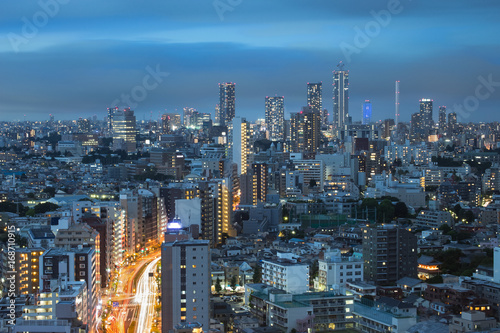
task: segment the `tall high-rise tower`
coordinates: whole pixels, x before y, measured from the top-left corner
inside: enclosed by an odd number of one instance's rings
[[[228,158],[238,166],[238,175],[245,174],[250,166],[252,157],[252,149],[251,134],[250,123],[245,118],[235,117],[228,126],[229,135],[228,142]]]
[[[439,131],[442,132],[446,131],[446,123],[447,117],[446,106],[440,106],[439,109]]]
[[[307,105],[311,107],[313,109],[321,113],[321,121],[322,125],[325,125],[328,120],[323,109],[322,102],[322,84],[321,82],[319,83],[307,83]]]
[[[108,108],[107,111],[107,121],[108,129],[110,133],[112,132],[113,128],[112,129],[113,119],[114,113],[118,111],[119,110],[118,107],[113,107],[115,108]]]
[[[274,97],[266,97],[265,102],[265,120],[267,129],[269,132],[269,139],[272,141],[279,141],[284,139],[284,96],[276,96]]]
[[[136,127],[136,118],[133,111],[127,108],[122,111],[115,111],[113,114],[113,120],[112,124],[113,132],[113,149],[118,150],[120,149],[129,152],[134,152],[136,149],[136,136],[137,132]]]
[[[349,71],[344,69],[344,65],[341,61],[337,66],[337,70],[333,71],[333,116],[334,132],[337,132],[343,128],[346,123],[349,116],[348,108],[349,96],[348,92],[349,86]]]
[[[400,113],[399,112],[399,108],[400,104],[399,99],[399,85],[400,81],[396,81],[395,84],[395,125],[397,129],[397,127],[399,120]]]
[[[433,100],[429,99],[421,99],[420,102],[420,112],[419,112],[424,126],[426,131],[430,131],[433,127],[434,126],[433,115]]]
[[[365,100],[364,104],[363,102],[362,119],[362,124],[369,124],[371,123],[372,113],[372,105],[370,101],[369,100]]]
[[[290,124],[291,130],[291,147],[293,152],[301,152],[305,151],[313,153],[315,152],[319,146],[320,142],[321,116],[319,111],[315,110],[308,106],[309,107],[303,107],[301,112],[291,114]]]
[[[220,83],[219,86],[219,109],[220,117],[219,124],[224,126],[230,123],[235,116],[235,83]]]

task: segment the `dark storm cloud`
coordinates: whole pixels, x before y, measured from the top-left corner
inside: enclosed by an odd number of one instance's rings
[[[46,120],[49,112],[66,119],[96,115],[102,118],[109,104],[142,83],[149,66],[171,73],[135,107],[138,115],[157,116],[158,112],[180,110],[184,107],[194,107],[204,112],[212,112],[218,97],[217,82],[232,81],[237,83],[237,111],[253,120],[264,116],[264,99],[266,95],[284,95],[286,112],[296,111],[305,105],[306,82],[323,81],[324,92],[323,105],[332,110],[331,73],[340,59],[347,63],[350,70],[350,110],[355,120],[360,118],[362,100],[369,99],[373,102],[374,119],[393,117],[394,80],[401,80],[401,112],[403,121],[418,109],[418,98],[433,98],[436,105],[462,103],[467,96],[474,95],[479,77],[493,76],[494,81],[500,81],[499,44],[491,32],[500,30],[497,16],[500,6],[496,1],[458,1],[452,2],[400,1],[401,11],[391,16],[390,22],[347,58],[341,47],[342,43],[356,47],[357,32],[375,20],[372,11],[379,12],[387,9],[390,1],[242,1],[220,16],[211,1],[105,1],[90,0],[61,3],[55,14],[15,52],[7,36],[22,35],[25,19],[30,21],[42,8],[38,2],[2,4],[0,54],[0,113],[3,119],[21,119],[22,114]],[[497,120],[500,90],[498,86],[488,99],[481,101],[474,120]]]

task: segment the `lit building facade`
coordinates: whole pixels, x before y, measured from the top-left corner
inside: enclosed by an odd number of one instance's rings
[[[321,125],[321,117],[320,112],[310,107],[304,107],[301,112],[291,114],[291,118],[290,122],[291,128],[291,137],[290,144],[293,152],[305,152],[315,153],[318,148],[320,143]]]
[[[269,133],[269,140],[274,141],[280,141],[284,139],[284,96],[276,96],[274,97],[266,97],[265,102],[265,119],[266,127]]]
[[[113,150],[124,150],[130,153],[136,151],[136,136],[137,132],[136,127],[136,118],[133,111],[128,108],[124,110],[115,111],[113,114],[112,124],[113,132]]]
[[[171,332],[176,325],[189,322],[199,322],[202,326],[204,331],[208,331],[210,319],[209,310],[209,303],[211,295],[210,256],[209,241],[205,240],[187,240],[164,243],[161,250],[162,272],[162,332]]]
[[[218,106],[219,110],[219,125],[224,126],[228,124],[232,121],[235,116],[235,83],[220,83],[219,86],[219,102]]]
[[[238,166],[238,175],[246,174],[252,161],[252,151],[251,132],[250,123],[245,120],[245,118],[235,117],[232,121],[229,127],[228,154],[229,159]]]
[[[343,128],[345,123],[349,116],[349,110],[348,106],[349,100],[349,70],[344,70],[344,66],[342,63],[338,65],[339,69],[333,72],[333,117],[334,131]]]
[[[311,107],[314,110],[321,114],[321,125],[326,125],[328,121],[326,111],[325,113],[323,109],[322,98],[322,82],[318,83],[307,83],[307,105]]]
[[[369,124],[371,123],[372,115],[372,105],[370,101],[369,100],[365,100],[362,107],[363,107],[362,116],[362,124],[365,125]]]
[[[433,100],[429,99],[422,99],[418,102],[420,102],[420,112],[419,112],[421,117],[422,123],[426,131],[426,133],[432,129],[434,125],[433,116]]]

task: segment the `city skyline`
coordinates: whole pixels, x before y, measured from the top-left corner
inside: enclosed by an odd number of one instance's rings
[[[495,18],[500,4],[482,0],[480,5],[459,1],[451,7],[445,4],[422,1],[335,3],[316,1],[313,5],[252,2],[241,2],[224,11],[209,2],[195,6],[179,3],[145,4],[139,10],[129,1],[116,6],[94,2],[89,5],[61,2],[53,12],[45,12],[48,18],[29,32],[29,23],[44,10],[38,3],[22,6],[7,3],[0,16],[4,23],[1,32],[6,37],[0,47],[3,58],[0,68],[3,78],[0,88],[0,112],[2,120],[47,119],[51,113],[58,119],[74,119],[96,115],[102,119],[115,100],[120,108],[129,107],[136,112],[137,119],[157,119],[159,113],[181,113],[185,106],[215,115],[215,106],[218,101],[217,83],[237,82],[236,116],[245,116],[251,121],[264,117],[265,106],[263,100],[265,96],[285,96],[285,118],[305,105],[304,85],[308,82],[324,82],[323,105],[332,115],[332,90],[325,88],[332,83],[332,72],[339,61],[343,61],[350,74],[350,104],[357,106],[367,99],[373,102],[373,121],[394,118],[394,81],[400,80],[400,120],[408,122],[411,114],[417,112],[419,98],[431,98],[438,105],[446,105],[448,112],[454,112],[454,105],[462,106],[475,97],[477,86],[492,81],[488,96],[459,116],[459,121],[494,121],[500,99],[498,91],[499,63],[494,57],[499,47],[488,36],[488,32],[500,25]],[[130,94],[138,85],[145,93],[128,105],[122,101],[121,94]],[[273,18],[272,23],[260,24],[271,12]],[[361,115],[354,111],[352,121],[361,121]],[[376,27],[362,38],[365,28]],[[143,80],[148,74],[151,78],[144,87]],[[134,18],[134,25],[123,24]],[[396,10],[388,12],[391,2]]]

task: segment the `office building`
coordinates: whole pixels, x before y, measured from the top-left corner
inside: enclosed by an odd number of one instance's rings
[[[193,119],[193,115],[198,112],[193,108],[184,107],[186,108],[183,108],[183,123],[184,127],[189,127],[193,125],[194,125]]]
[[[364,276],[366,280],[378,285],[394,285],[400,278],[407,277],[417,278],[417,237],[412,233],[395,225],[383,225],[375,227],[367,227],[363,229],[363,246]]]
[[[219,126],[226,126],[232,121],[235,116],[235,83],[219,83],[219,102],[218,106],[219,110]]]
[[[163,243],[161,251],[162,297],[162,332],[168,333],[172,331],[176,325],[189,322],[199,322],[202,326],[204,331],[208,331],[210,319],[209,314],[209,305],[211,294],[210,258],[209,241],[205,240],[184,240],[175,242]]]
[[[119,111],[118,107],[115,107],[111,108],[107,108],[107,126],[109,133],[112,133],[113,127],[113,117],[115,112]]]
[[[344,127],[349,118],[349,110],[348,106],[349,100],[349,71],[344,69],[344,64],[340,63],[337,67],[339,68],[333,72],[333,115],[334,133],[340,129]]]
[[[265,102],[265,121],[267,130],[269,133],[269,140],[274,141],[280,141],[284,139],[284,96],[276,96],[274,97],[266,97]]]
[[[362,107],[362,124],[365,125],[369,124],[371,123],[372,115],[372,105],[370,101],[369,100],[365,100]]]
[[[166,113],[168,114],[163,114],[161,120],[161,125],[162,131],[161,129],[162,134],[172,134],[173,132],[181,127],[181,118],[180,114],[174,113]]]
[[[303,176],[303,190],[307,187],[316,187],[319,191],[323,190],[324,181],[325,177],[324,166],[324,162],[321,160],[302,160],[293,160],[294,170]]]
[[[112,122],[113,134],[113,150],[124,150],[129,153],[136,151],[136,136],[137,132],[136,127],[136,118],[133,111],[128,108],[124,110],[116,110],[113,114]]]

